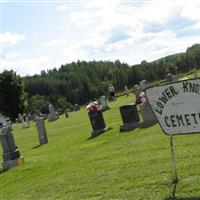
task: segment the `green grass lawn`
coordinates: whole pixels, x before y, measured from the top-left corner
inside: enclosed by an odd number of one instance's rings
[[[106,125],[113,129],[95,138],[90,139],[92,129],[90,123],[86,110],[82,109],[77,112],[69,113],[69,117],[67,120],[62,115],[59,120],[50,123],[46,121],[46,126],[49,143],[37,148],[39,142],[35,123],[31,123],[31,127],[23,130],[20,125],[14,125],[14,135],[16,143],[21,153],[25,159],[25,164],[0,174],[0,200],[60,200],[64,199],[69,200],[146,200],[170,199],[173,191],[172,178],[172,163],[170,158],[169,137],[164,135],[158,125],[149,128],[141,129],[138,128],[130,132],[124,133],[119,133],[119,125],[122,123],[118,106],[133,102],[133,93],[128,97],[122,96],[115,101],[109,104],[111,109],[103,113]],[[174,139],[178,175],[180,180],[177,185],[176,192],[177,199],[182,200],[191,199],[200,199],[200,135],[194,134],[195,135],[176,136]]]

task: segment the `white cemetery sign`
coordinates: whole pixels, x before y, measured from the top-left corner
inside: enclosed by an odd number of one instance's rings
[[[162,129],[165,134],[169,135],[173,135],[193,133],[200,133],[200,79],[189,79],[191,80],[186,80],[159,86],[152,87],[147,89],[146,93],[148,101],[154,113],[157,118]]]

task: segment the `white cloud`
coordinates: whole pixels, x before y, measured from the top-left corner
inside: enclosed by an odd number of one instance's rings
[[[5,60],[4,58],[1,62],[1,66],[0,67],[3,71],[5,69],[9,70],[13,69],[13,70],[18,72],[20,75],[24,76],[28,74],[32,75],[39,72],[47,67],[49,68],[53,67],[50,64],[51,59],[47,56],[37,58],[23,59],[14,59],[13,57],[11,58],[8,56],[7,55]]]
[[[82,48],[79,44],[75,44],[77,45],[68,46],[68,48],[63,50],[63,52],[62,52],[65,58],[66,58],[65,62],[70,62],[80,60],[87,60],[88,54],[87,50],[84,48]]]
[[[120,52],[125,56],[124,58],[131,64],[136,63],[132,56],[127,60],[127,55],[131,55],[126,51],[135,51],[141,53],[139,57],[143,60],[142,57],[146,57],[151,60],[155,58],[159,58],[159,55],[162,56],[178,52],[183,51],[188,47],[186,45],[192,45],[191,40],[195,43],[198,42],[198,36],[190,36],[190,28],[194,27],[199,30],[200,16],[199,12],[198,12],[200,5],[197,1],[187,3],[186,1],[155,1],[137,2],[133,5],[117,0],[113,1],[109,1],[109,5],[106,1],[89,1],[84,7],[82,12],[77,12],[72,13],[72,21],[76,25],[84,25],[84,19],[90,25],[88,29],[89,33],[87,39],[78,43],[81,50],[87,52],[91,49],[95,52],[102,52],[102,58],[108,56],[113,57],[112,53]],[[126,31],[127,37],[115,42],[109,43],[109,39],[116,36],[115,35],[116,30]],[[186,26],[188,31],[188,37],[179,38],[176,34],[176,32],[179,28],[179,31],[186,29]],[[184,24],[187,18],[190,24]],[[144,50],[141,50],[143,46]],[[95,54],[92,56],[95,58]],[[127,53],[122,53],[123,51]]]
[[[42,41],[44,30],[36,30],[39,35],[38,40],[40,42],[37,46],[43,44],[40,50],[40,59],[33,58],[31,59],[19,59],[20,55],[15,57],[11,54],[6,57],[8,66],[30,66],[26,73],[31,74],[34,70],[34,73],[41,71],[40,66],[49,67],[53,65],[59,67],[63,63],[80,60],[114,60],[119,59],[130,64],[134,64],[139,63],[143,60],[151,61],[167,55],[185,51],[187,47],[200,42],[200,2],[192,0],[190,2],[182,0],[183,1],[139,1],[101,0],[94,0],[90,1],[85,1],[79,4],[58,5],[57,11],[67,11],[64,16],[59,15],[59,20],[55,17],[56,25],[52,20],[52,26],[54,27],[54,31],[49,32],[53,40],[46,41]],[[7,32],[7,36],[0,40],[10,44],[16,44],[26,38],[25,35],[21,35]],[[53,59],[45,59],[44,55],[47,55]],[[25,73],[22,68],[18,69]]]
[[[90,16],[90,13],[87,11],[75,11],[77,12],[73,12],[71,16],[71,19],[74,24],[78,26],[84,26],[89,24],[92,23],[93,19],[93,16]]]
[[[51,40],[43,44],[44,47],[48,47],[58,45],[62,45],[63,43],[63,45],[67,43],[68,41],[64,39],[53,39],[55,40]]]
[[[0,42],[2,42],[2,44],[8,45],[10,46],[15,45],[21,41],[25,40],[26,38],[27,37],[23,34],[19,34],[8,32],[4,32],[6,33],[1,33],[0,36]]]
[[[67,6],[61,5],[59,6],[57,6],[57,11],[66,11],[67,10]]]

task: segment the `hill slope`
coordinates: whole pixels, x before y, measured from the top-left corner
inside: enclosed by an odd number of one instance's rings
[[[64,199],[71,200],[135,200],[143,199],[151,200],[168,199],[172,195],[173,187],[171,183],[172,177],[172,164],[170,159],[169,138],[162,133],[159,125],[144,129],[139,129],[126,133],[119,133],[119,125],[122,124],[118,106],[133,102],[133,94],[128,97],[122,96],[115,102],[110,104],[111,109],[105,112],[104,116],[107,126],[113,127],[112,129],[96,138],[90,139],[91,126],[85,108],[77,112],[70,113],[67,120],[63,116],[57,121],[50,123],[46,122],[46,126],[49,142],[47,145],[36,148],[39,143],[34,122],[31,124],[31,128],[25,129],[21,129],[20,125],[14,125],[14,132],[16,143],[25,159],[25,164],[0,174],[0,199],[5,200],[43,200],[60,200]],[[200,192],[199,188],[200,178],[200,160],[199,156],[200,148],[200,135],[195,135],[179,136],[175,137],[175,153],[177,160],[177,168],[180,181],[177,186],[176,195],[181,199],[200,199]]]

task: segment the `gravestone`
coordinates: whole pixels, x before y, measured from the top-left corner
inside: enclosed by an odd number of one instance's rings
[[[0,140],[2,145],[3,153],[2,158],[3,156],[2,170],[4,171],[16,166],[20,164],[23,164],[24,160],[23,157],[20,156],[20,154],[19,150],[18,150],[14,140],[12,127],[11,126],[10,124],[5,124],[2,129],[2,131],[0,135]]]
[[[131,104],[129,105],[125,105],[120,107],[120,111],[123,123],[123,125],[120,125],[120,132],[129,131],[133,130],[133,129],[138,127],[140,119],[139,118],[139,117],[136,105],[135,104]]]
[[[28,117],[29,121],[32,121],[33,119],[32,115],[30,114],[28,114]]]
[[[45,120],[48,118],[48,114],[44,113],[44,114],[40,112],[39,115],[41,117]],[[37,117],[37,116],[36,115],[36,117]]]
[[[105,96],[101,96],[98,101],[99,102],[101,111],[103,112],[109,109],[109,107],[107,103],[106,98]]]
[[[150,88],[150,83],[146,80],[142,80],[142,82],[141,80],[139,84],[141,89],[143,91],[145,91],[149,86]]]
[[[197,69],[195,68],[193,68],[193,78],[197,78],[198,77],[197,73]]]
[[[47,137],[45,125],[44,120],[42,117],[37,116],[36,119],[36,125],[38,133],[40,145],[46,144],[48,143],[48,139]]]
[[[69,117],[68,111],[66,109],[64,113],[66,119],[67,118]]]
[[[110,129],[107,127],[106,127],[103,116],[101,110],[96,111],[98,112],[88,112],[89,117],[93,130],[94,131],[90,134],[93,136],[96,136]]]
[[[176,75],[172,75],[172,82],[177,82],[178,80],[178,74],[174,74]]]
[[[50,104],[49,107],[48,121],[51,122],[52,122],[58,119],[58,115],[55,111],[55,110],[54,106]]]
[[[129,91],[127,85],[125,85],[125,88],[124,86],[126,96],[129,96]]]
[[[20,120],[18,120],[21,124],[22,128],[24,128],[24,120],[22,115],[20,114],[18,114],[18,119]]]
[[[146,104],[140,104],[139,107],[142,118],[142,120],[139,124],[140,129],[141,128],[144,128],[155,125],[157,122],[157,120],[155,116],[152,111],[151,107],[150,107],[149,103],[144,103]]]
[[[137,85],[134,86],[135,100],[135,104],[140,104],[141,103],[140,100],[140,95],[142,91],[140,87]]]
[[[80,110],[80,106],[77,104],[75,104],[74,107],[74,111],[76,111]]]
[[[108,97],[109,101],[116,101],[116,97],[115,90],[114,86],[111,84],[110,83],[108,89],[109,95],[109,99]]]
[[[0,122],[2,125],[2,126],[7,123],[6,118],[5,118],[1,116],[0,118]]]
[[[21,123],[22,128],[28,128],[30,125],[28,117],[24,114],[25,115],[18,114],[18,118]]]
[[[26,115],[24,116],[25,120],[25,124],[26,128],[30,127],[29,117]]]
[[[33,113],[32,118],[35,123],[36,118],[38,115],[37,114],[34,114]]]
[[[173,80],[173,75],[170,73],[168,73],[166,79],[167,82],[172,82]]]

